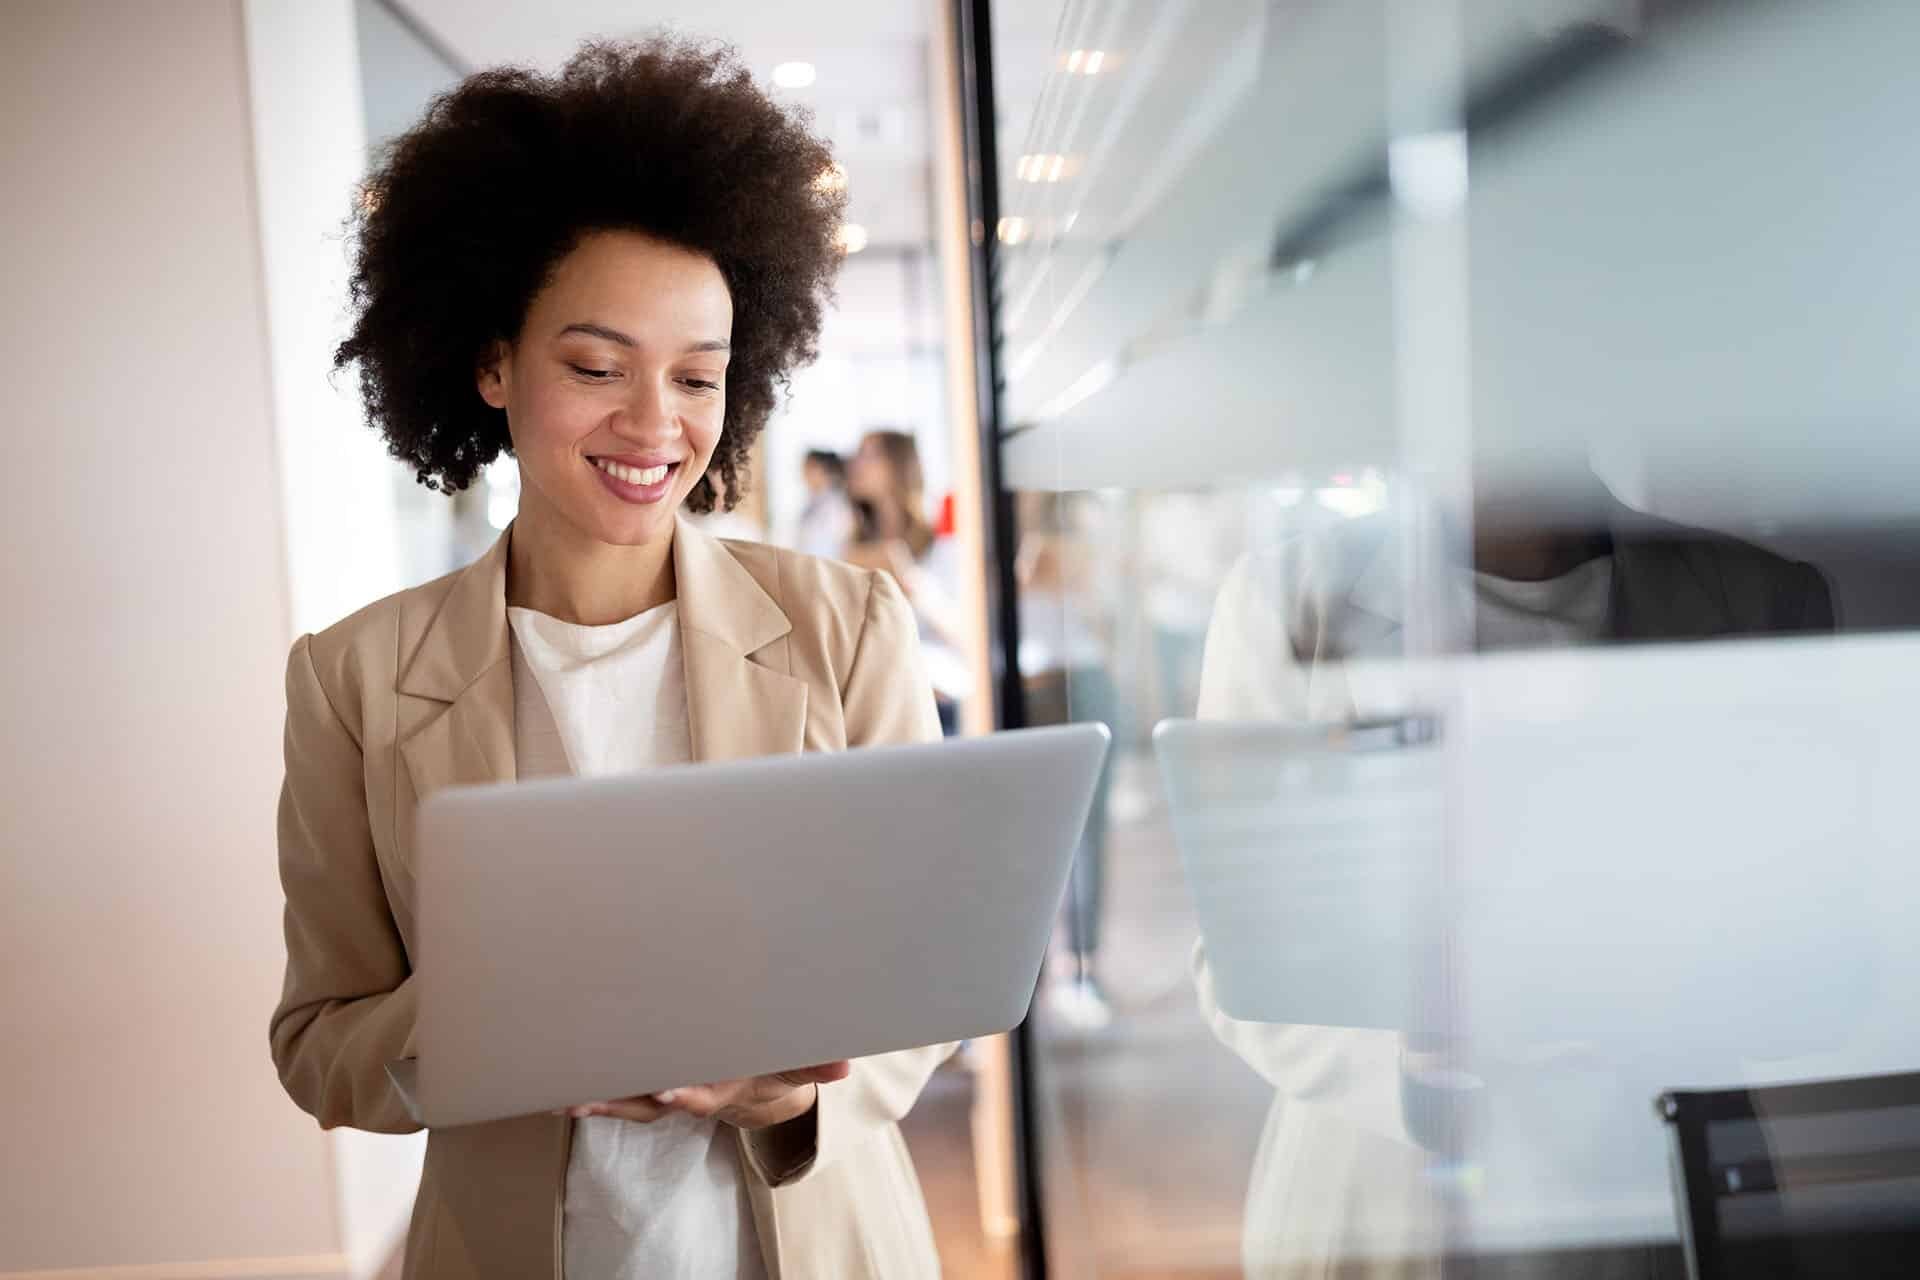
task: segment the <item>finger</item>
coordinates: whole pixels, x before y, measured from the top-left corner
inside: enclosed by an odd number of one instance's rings
[[[650,1097],[640,1096],[579,1105],[568,1109],[566,1114],[575,1119],[605,1116],[629,1120],[638,1123],[651,1123],[667,1113],[668,1109]]]
[[[709,1118],[733,1100],[733,1095],[738,1092],[739,1082],[726,1082],[722,1084],[687,1086],[653,1095],[665,1109],[682,1112],[700,1118]]]
[[[844,1079],[851,1073],[851,1063],[846,1060],[832,1062],[778,1073],[772,1078],[796,1087],[808,1084],[829,1083]]]

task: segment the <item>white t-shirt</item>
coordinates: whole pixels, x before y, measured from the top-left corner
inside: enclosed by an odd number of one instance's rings
[[[666,1276],[716,1277],[725,1280],[766,1280],[735,1138],[724,1124],[675,1113],[646,1126],[610,1116],[575,1120],[565,1187],[562,1239],[567,1280],[646,1280]],[[519,607],[507,610],[513,637],[516,747],[519,777],[619,774],[689,761],[691,752],[676,604],[668,603],[616,624],[584,627]],[[650,856],[641,838],[635,838],[635,857]]]

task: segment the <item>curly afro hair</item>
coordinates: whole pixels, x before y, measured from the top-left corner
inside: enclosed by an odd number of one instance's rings
[[[636,230],[709,257],[732,293],[733,319],[723,432],[707,474],[719,473],[728,507],[741,495],[747,454],[794,368],[813,359],[822,318],[842,256],[836,237],[846,197],[824,178],[832,158],[804,115],[771,102],[728,49],[657,37],[638,42],[590,42],[555,77],[513,67],[483,71],[434,101],[420,124],[396,140],[365,186],[353,219],[352,332],[336,349],[335,369],[357,364],[368,419],[428,488],[457,492],[511,444],[504,412],[486,405],[476,389],[476,368],[496,342],[516,340],[532,300],[583,235],[602,230]],[[714,508],[715,488],[704,475],[686,500],[696,513]]]

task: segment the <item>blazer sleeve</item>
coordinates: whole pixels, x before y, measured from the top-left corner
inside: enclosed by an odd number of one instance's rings
[[[282,998],[271,1019],[270,1041],[279,1076],[289,1096],[325,1128],[345,1126],[380,1132],[403,1133],[419,1130],[387,1069],[390,1062],[411,1058],[415,1000],[405,948],[388,904],[370,833],[361,745],[328,698],[312,659],[309,636],[294,645],[288,662],[284,782],[278,810],[279,869],[285,897],[284,928],[287,957]]]
[[[892,576],[873,570],[869,575],[864,621],[841,695],[849,748],[938,741],[942,734],[933,694],[921,657],[914,615]],[[950,1043],[854,1060],[847,1079],[821,1086],[815,1111],[793,1123],[815,1127],[810,1151],[803,1142],[795,1159],[794,1143],[767,1131],[747,1134],[744,1145],[754,1174],[772,1186],[792,1184],[897,1123],[912,1107],[932,1073],[957,1047]]]

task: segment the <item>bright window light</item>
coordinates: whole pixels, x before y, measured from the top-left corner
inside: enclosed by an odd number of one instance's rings
[[[778,64],[773,70],[773,80],[777,86],[790,89],[799,89],[808,87],[814,84],[817,77],[816,69],[813,64],[803,61],[792,61]]]
[[[831,163],[828,167],[820,172],[814,180],[813,185],[817,190],[824,192],[837,192],[847,190],[847,172],[839,163]]]
[[[1396,138],[1389,142],[1389,167],[1391,190],[1398,201],[1418,217],[1433,219],[1448,217],[1463,209],[1469,189],[1467,138],[1463,131],[1449,131]]]
[[[520,487],[520,479],[517,462],[510,458],[502,457],[487,465],[483,472],[486,495],[486,515],[489,525],[496,530],[504,530],[516,517]]]

